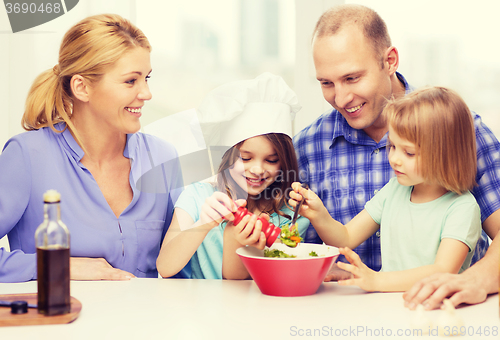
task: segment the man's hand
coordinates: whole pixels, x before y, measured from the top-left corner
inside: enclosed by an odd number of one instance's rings
[[[327,274],[324,280],[325,282],[334,281],[344,280],[352,278],[352,274],[349,272],[339,268],[337,264],[338,263],[334,263]]]
[[[402,295],[405,301],[405,306],[413,310],[419,304],[423,304],[425,309],[429,310],[437,308],[441,306],[444,299],[449,297],[450,302],[455,306],[463,303],[472,304],[481,303],[485,301],[488,294],[476,277],[471,275],[467,275],[466,272],[462,274],[437,273],[419,281],[409,290]]]

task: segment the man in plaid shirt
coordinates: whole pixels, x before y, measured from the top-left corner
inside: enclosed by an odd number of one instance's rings
[[[360,212],[364,206],[395,174],[389,164],[386,147],[388,127],[385,119],[381,113],[388,99],[405,95],[413,90],[402,75],[397,72],[399,57],[397,49],[392,46],[385,23],[377,13],[363,6],[355,5],[335,6],[321,16],[314,31],[313,54],[317,78],[320,83],[324,97],[333,107],[296,135],[294,141],[301,173],[300,180],[309,184],[310,188],[320,197],[333,218],[345,224]],[[481,258],[489,247],[486,232],[493,240],[500,226],[500,150],[500,144],[494,135],[482,122],[478,115],[473,115],[476,131],[478,161],[477,166],[477,185],[473,191],[481,210],[484,231],[477,244],[472,264]],[[380,233],[378,232],[355,249],[364,264],[378,272],[381,268],[380,247]],[[315,243],[322,242],[311,224],[304,241]],[[342,276],[330,275],[328,279],[338,279]]]

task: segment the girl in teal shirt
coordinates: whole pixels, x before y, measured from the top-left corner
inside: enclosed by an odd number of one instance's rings
[[[303,189],[295,182],[292,187],[301,194],[290,194],[295,199],[300,200],[305,197],[300,213],[309,218],[312,224],[325,243],[339,247],[340,253],[345,255],[350,264],[338,263],[339,267],[351,273],[352,279],[340,280],[338,284],[357,285],[368,291],[403,291],[408,289],[417,281],[436,272],[458,273],[469,266],[474,249],[481,232],[480,209],[474,197],[469,191],[475,185],[476,167],[476,143],[472,115],[463,100],[453,91],[439,86],[420,90],[390,102],[385,108],[383,114],[388,118],[389,134],[389,161],[396,177],[392,179],[365,205],[365,209],[345,225],[333,220],[319,198],[312,191]],[[366,266],[352,250],[378,230],[380,230],[382,267],[381,272],[376,272]],[[290,201],[295,205],[298,201]]]
[[[219,167],[216,181],[212,183],[202,182],[193,184],[187,187],[176,203],[173,220],[165,237],[157,262],[159,273],[164,277],[175,275],[190,262],[192,278],[219,279],[246,279],[249,275],[235,251],[242,246],[252,246],[263,250],[266,241],[261,222],[257,220],[257,215],[268,215],[273,224],[281,226],[290,222],[292,211],[286,206],[287,194],[292,182],[298,180],[298,167],[291,137],[291,123],[295,114],[300,108],[295,94],[280,77],[265,73],[255,79],[235,82],[224,85],[211,92],[198,109],[198,117],[208,146],[227,147]],[[233,225],[234,213],[240,205],[245,205],[254,216],[244,218],[239,224]],[[303,236],[309,222],[306,218],[298,218],[299,233]]]

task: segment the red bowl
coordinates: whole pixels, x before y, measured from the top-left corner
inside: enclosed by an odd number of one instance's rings
[[[280,243],[276,243],[268,249],[278,249],[290,255],[296,255],[296,258],[274,258],[264,257],[264,251],[251,247],[244,247],[237,249],[237,253],[253,279],[263,294],[275,296],[301,296],[312,295],[317,291],[335,260],[339,256],[338,248],[331,246],[316,244],[300,243],[296,248],[292,248]],[[310,251],[315,251],[318,257],[309,257]]]

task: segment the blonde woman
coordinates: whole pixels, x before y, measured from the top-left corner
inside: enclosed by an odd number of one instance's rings
[[[43,219],[43,193],[50,188],[61,192],[61,217],[71,232],[71,278],[81,280],[121,280],[136,277],[158,277],[155,262],[163,238],[170,223],[181,180],[175,148],[155,138],[139,133],[142,108],[152,96],[147,84],[151,71],[150,56],[151,46],[142,32],[127,20],[117,15],[99,15],[84,19],[69,30],[64,37],[60,49],[58,64],[40,75],[34,82],[28,96],[22,123],[27,132],[13,137],[6,143],[0,159],[0,238],[7,234],[11,252],[0,248],[0,282],[19,282],[37,278],[34,232]]]

